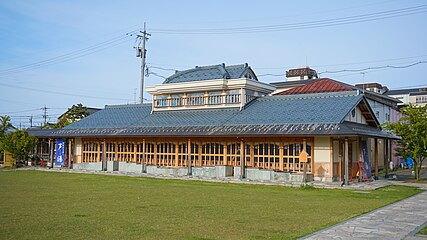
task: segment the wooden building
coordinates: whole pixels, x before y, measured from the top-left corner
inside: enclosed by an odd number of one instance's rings
[[[220,65],[199,67],[176,73],[165,80],[163,84],[148,87],[147,91],[153,95],[153,102],[149,104],[140,104],[109,106],[61,130],[34,130],[30,132],[39,137],[53,140],[60,138],[66,139],[68,158],[73,168],[104,171],[145,172],[149,174],[190,175],[196,176],[222,178],[235,177],[262,180],[302,181],[304,165],[300,160],[300,154],[304,149],[308,154],[308,161],[305,167],[310,179],[325,181],[337,181],[348,180],[356,173],[360,166],[371,167],[374,175],[378,177],[378,156],[382,154],[387,159],[387,152],[376,149],[371,159],[365,154],[367,141],[377,141],[389,138],[388,134],[383,132],[364,95],[356,91],[331,92],[268,96],[275,90],[274,86],[260,82],[250,67],[246,64],[230,66]]]

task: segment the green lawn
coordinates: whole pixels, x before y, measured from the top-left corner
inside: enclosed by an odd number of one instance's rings
[[[274,186],[216,183],[194,181],[166,180],[144,178],[31,171],[0,170],[0,239],[291,239],[299,237],[412,195],[421,191],[414,188],[393,186],[377,190],[367,194],[344,190],[312,189],[305,189]]]
[[[418,232],[417,234],[426,235],[427,235],[427,226],[425,227]]]

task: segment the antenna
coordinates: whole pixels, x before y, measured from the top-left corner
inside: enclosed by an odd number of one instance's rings
[[[363,77],[362,92],[363,93],[365,93],[365,73],[367,72],[360,72],[360,75],[361,73]]]
[[[147,33],[146,28],[146,24],[144,21],[144,27],[143,31],[140,31],[140,34],[136,34],[135,44],[136,56],[137,58],[141,58],[141,72],[140,93],[140,103],[142,104],[144,99],[143,95],[144,89],[144,76],[146,53],[145,44],[146,46],[146,41],[148,41],[148,36],[151,36],[151,34]],[[133,36],[133,33],[128,35]]]

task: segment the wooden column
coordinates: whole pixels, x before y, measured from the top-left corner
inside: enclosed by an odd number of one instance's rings
[[[101,142],[98,142],[97,147],[97,153],[96,162],[100,162],[101,160],[101,148],[100,150],[101,146]]]
[[[40,158],[41,160],[42,158],[45,163],[45,158],[44,160],[43,157],[43,147],[45,139],[42,139],[40,147]]]
[[[389,154],[388,148],[389,150],[389,144],[390,140],[388,139],[384,139],[384,164],[385,172],[385,176],[386,180],[388,178],[389,166],[389,159],[388,152]]]
[[[284,149],[284,145],[283,142],[280,142],[279,145],[279,167],[280,171],[284,171],[284,157],[283,153]]]
[[[378,156],[379,158],[378,153],[378,140],[379,139],[375,138],[374,143],[374,163],[375,175],[375,179],[378,180]]]
[[[360,165],[359,170],[359,175],[358,177],[360,182],[362,180],[363,172],[360,172],[361,169],[362,171],[362,167],[360,166],[363,166],[364,162],[363,163],[362,151],[363,153],[362,146],[362,142],[361,137],[358,137],[358,153],[357,157],[358,155],[359,167]]]
[[[223,160],[225,167],[228,163],[227,158],[227,142],[223,142],[224,146],[223,144]]]
[[[134,150],[133,154],[134,158],[133,156],[133,162],[136,163],[137,163],[137,143],[135,140],[133,143],[133,152]]]
[[[202,142],[198,142],[197,145],[198,143],[198,154],[199,166],[201,167],[203,166],[202,155]]]
[[[250,167],[254,167],[254,144],[252,141],[250,144]]]
[[[141,160],[142,168],[142,172],[145,173],[146,171],[145,163],[146,157],[146,146],[145,139],[143,139],[142,146],[142,153]]]
[[[106,154],[106,143],[105,138],[102,143],[103,144],[102,151],[102,171],[106,171],[107,169]]]
[[[392,162],[393,161],[392,156],[392,140],[389,139],[388,143],[388,147],[387,151],[388,149],[387,153],[389,162]],[[395,167],[393,163],[394,168],[396,168],[396,165]]]
[[[68,168],[70,169],[72,168],[71,164],[72,160],[72,139],[69,139],[68,142]]]
[[[50,168],[52,168],[54,164],[54,140],[50,139],[49,140],[50,156],[49,155]]]
[[[154,160],[154,165],[156,166],[158,165],[158,161],[157,146],[157,142],[154,142],[154,158],[153,156]]]
[[[191,163],[191,139],[188,139],[187,148],[187,159],[188,175],[190,176],[192,175],[191,166],[192,168]]]
[[[306,183],[307,181],[307,162],[303,162],[303,182]],[[303,139],[303,151],[307,153],[306,148],[306,139]],[[314,166],[311,167],[314,169]]]
[[[245,178],[245,144],[243,140],[241,140],[240,147],[240,153],[241,169],[241,174],[240,178],[242,179]]]
[[[344,162],[345,160],[344,167],[344,183],[345,185],[349,185],[349,151],[348,142],[348,138],[345,138],[344,147]]]
[[[175,145],[175,164],[174,162],[175,168],[178,168],[179,154],[179,142],[176,142]]]

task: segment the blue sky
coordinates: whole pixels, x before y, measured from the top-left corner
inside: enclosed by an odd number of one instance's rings
[[[14,125],[25,127],[29,126],[29,116],[33,115],[35,126],[43,121],[41,107],[48,107],[48,120],[52,122],[71,105],[79,103],[92,107],[102,107],[109,104],[120,104],[133,103],[139,86],[140,60],[135,57],[133,47],[135,41],[133,37],[126,37],[126,33],[140,29],[146,21],[148,30],[152,35],[147,45],[147,61],[151,72],[166,77],[173,74],[173,70],[163,70],[158,68],[182,70],[196,66],[224,63],[229,65],[249,62],[261,81],[268,82],[284,81],[284,76],[267,76],[263,74],[281,75],[290,68],[308,65],[320,72],[375,67],[390,65],[401,66],[427,60],[427,9],[423,8],[402,16],[363,22],[313,28],[260,32],[223,34],[226,29],[314,22],[377,13],[426,5],[426,1],[407,0],[369,1],[162,1],[118,1],[114,3],[107,1],[4,1],[0,2],[0,115],[11,115]],[[401,69],[387,69],[358,72],[345,72],[320,75],[352,84],[364,82],[379,82],[393,89],[423,85],[427,85],[426,64],[420,64],[415,66]],[[194,34],[180,34],[160,33],[160,29],[200,29]],[[146,86],[160,84],[164,79],[151,73],[146,79]],[[204,29],[223,29],[219,34],[199,34]],[[146,92],[145,98],[152,98]]]

